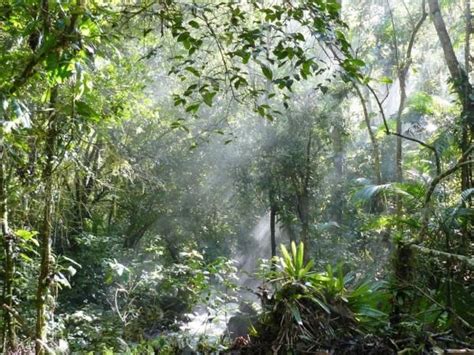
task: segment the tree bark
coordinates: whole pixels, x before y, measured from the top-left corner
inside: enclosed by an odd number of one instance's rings
[[[416,37],[423,24],[427,17],[427,14],[425,8],[425,1],[422,1],[422,14],[419,20],[414,27],[410,36],[406,53],[403,60],[400,58],[398,46],[398,41],[396,35],[396,30],[395,23],[391,9],[390,10],[390,16],[394,33],[394,42],[398,81],[399,79],[400,99],[396,121],[396,182],[403,182],[403,170],[402,123],[402,116],[405,106],[407,98],[406,85],[409,70],[412,60],[412,51],[415,43]],[[397,198],[397,210],[399,214],[401,210],[401,203],[400,198]]]
[[[465,30],[465,54],[464,52],[465,70],[468,75],[469,74],[471,70],[471,65],[470,50],[471,46],[470,43],[471,39],[471,35],[474,31],[474,29],[472,23],[472,17],[471,0],[465,0],[465,23],[466,21]]]
[[[277,249],[276,242],[276,218],[277,210],[275,206],[271,206],[270,213],[270,234],[271,250],[271,254],[272,260],[276,255],[276,247]]]
[[[361,103],[363,110],[363,116],[372,145],[373,159],[374,159],[373,163],[374,171],[375,176],[377,185],[382,184],[382,179],[380,157],[380,150],[378,142],[374,132],[372,128],[369,114],[366,102],[362,93],[356,83],[353,83],[353,86]]]
[[[468,149],[472,141],[474,133],[474,100],[472,96],[474,92],[473,88],[469,81],[467,68],[462,68],[455,54],[452,43],[439,7],[439,0],[428,0],[432,20],[440,41],[446,62],[453,84],[453,86],[457,93],[462,106],[461,125],[462,132],[461,134],[460,147],[463,154]],[[472,164],[467,164],[461,168],[461,190],[463,191],[473,187]],[[471,19],[470,14],[466,19],[467,21],[466,30],[471,32]],[[466,33],[466,40],[469,41],[470,33]],[[465,10],[470,12],[470,6],[467,5]],[[466,42],[466,48],[469,49],[469,44]]]
[[[301,223],[302,228],[301,229],[300,240],[304,245],[304,259],[306,263],[310,258],[311,252],[311,248],[309,238],[309,185],[311,177],[312,170],[311,169],[311,159],[312,137],[312,132],[310,131],[307,144],[306,151],[306,163],[305,170],[302,183],[301,191],[297,197],[298,203],[298,212]]]
[[[452,43],[449,35],[447,31],[445,23],[441,13],[438,0],[428,0],[429,7],[432,20],[440,41],[444,55],[450,74],[454,80],[466,75],[463,69],[461,68],[454,51]],[[464,91],[459,94],[464,94]]]
[[[338,122],[335,122],[332,132],[332,138],[334,158],[334,173],[335,171],[333,191],[334,195],[332,203],[332,215],[333,220],[339,224],[343,223],[342,222],[342,208],[343,193],[342,188],[344,164],[344,149],[342,136],[344,132],[342,125]],[[340,111],[337,113],[341,114],[339,117],[343,117]]]
[[[56,150],[57,131],[56,116],[54,109],[57,97],[57,87],[53,87],[51,95],[50,106],[52,110],[48,118],[45,147],[45,154],[46,160],[43,172],[44,190],[44,200],[43,219],[39,230],[41,263],[36,296],[36,311],[37,315],[36,324],[36,355],[45,354],[44,344],[47,344],[47,300],[48,292],[52,277],[51,262],[51,236],[53,217],[53,179],[54,161]]]
[[[13,286],[15,270],[14,249],[14,236],[9,227],[8,220],[9,220],[8,211],[8,201],[6,165],[7,157],[3,143],[0,147],[0,228],[2,235],[4,251],[4,267],[2,305],[3,312],[2,339],[2,346],[3,352],[8,353],[16,348],[16,323],[14,318],[11,313],[7,309],[15,310],[13,299]]]
[[[396,118],[396,162],[395,166],[396,170],[396,182],[403,182],[403,151],[402,140],[403,136],[402,127],[402,116],[405,106],[407,98],[406,86],[409,70],[412,60],[412,52],[417,35],[427,17],[425,6],[425,1],[423,0],[421,17],[414,26],[409,39],[408,46],[403,58],[400,58],[399,48],[395,23],[391,9],[389,8],[391,22],[394,33],[394,46],[396,62],[397,75],[399,83],[400,96],[400,100]],[[409,283],[413,277],[413,263],[411,250],[401,242],[397,242],[396,247],[395,256],[393,260],[393,264],[396,290],[394,294],[394,306],[391,313],[391,324],[399,324],[403,319],[404,315],[407,311],[405,305],[411,301],[410,294],[404,291],[404,284]],[[400,215],[402,211],[402,201],[397,195],[396,206],[397,215]],[[404,305],[402,308],[400,304]]]

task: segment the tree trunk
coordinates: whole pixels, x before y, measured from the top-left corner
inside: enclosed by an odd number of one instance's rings
[[[369,114],[366,102],[362,93],[357,85],[358,84],[353,83],[353,86],[358,96],[362,106],[363,110],[363,114],[365,123],[368,131],[372,146],[373,162],[374,172],[377,185],[382,184],[382,179],[380,157],[380,150],[378,142],[374,132],[372,128]]]
[[[333,127],[332,134],[332,138],[334,158],[334,191],[333,206],[332,210],[333,220],[340,224],[342,221],[342,194],[343,194],[342,190],[343,166],[344,162],[343,147],[342,138],[343,132],[343,128],[337,121]],[[341,115],[338,119],[340,119]]]
[[[402,115],[407,99],[406,86],[408,74],[412,59],[412,52],[416,39],[418,33],[427,17],[425,6],[425,0],[422,1],[421,17],[412,29],[406,52],[403,58],[400,58],[398,43],[394,18],[390,8],[390,16],[394,33],[394,42],[396,63],[400,94],[400,100],[396,118],[396,182],[402,182],[403,180],[402,121]],[[413,263],[411,250],[402,242],[397,242],[396,247],[395,256],[393,260],[394,274],[394,281],[396,288],[394,295],[394,305],[391,316],[391,323],[395,325],[399,324],[403,320],[404,314],[408,313],[408,308],[411,301],[410,293],[405,291],[405,285],[409,284],[413,277]],[[396,206],[397,215],[400,215],[402,208],[401,198],[397,195]]]
[[[403,170],[402,166],[403,160],[402,153],[402,138],[398,135],[402,135],[402,114],[407,96],[406,93],[406,74],[405,70],[400,70],[399,75],[400,98],[400,102],[396,122],[396,133],[398,134],[396,138],[396,182],[403,182]]]
[[[53,110],[49,116],[45,146],[45,154],[46,160],[43,172],[44,190],[44,200],[43,219],[39,230],[41,263],[36,298],[36,311],[37,315],[36,324],[36,354],[45,354],[44,346],[47,342],[47,299],[49,287],[52,278],[51,261],[51,240],[53,204],[53,168],[56,149],[57,128],[56,125],[56,115],[54,109],[57,96],[57,87],[52,89],[50,106]]]
[[[405,106],[407,98],[406,85],[409,70],[412,60],[412,52],[417,35],[427,17],[427,14],[425,10],[425,0],[422,3],[422,14],[419,20],[414,27],[411,33],[406,53],[405,54],[403,60],[400,58],[395,23],[391,9],[390,10],[390,16],[394,33],[394,39],[395,55],[397,67],[397,74],[399,83],[400,95],[400,100],[396,120],[396,182],[403,182],[403,169],[402,124],[402,116]],[[397,213],[401,213],[401,202],[400,197],[397,197]]]
[[[277,210],[275,206],[273,205],[270,210],[270,232],[271,250],[271,254],[272,260],[276,255],[276,247],[277,249],[276,242],[276,216]]]
[[[101,144],[95,132],[90,138],[83,157],[82,158],[82,164],[84,167],[85,173],[81,170],[76,171],[74,182],[75,188],[75,198],[72,210],[72,218],[70,236],[69,240],[70,244],[70,250],[77,250],[78,246],[77,237],[83,233],[84,229],[85,221],[92,218],[90,210],[92,199],[91,199],[99,172],[99,166],[98,168],[100,154]]]
[[[300,240],[304,245],[304,258],[305,262],[309,261],[311,253],[310,253],[309,228],[309,211],[308,198],[306,195],[302,195],[300,201],[300,217],[302,224],[301,232],[300,236]]]
[[[14,317],[12,315],[11,310],[14,310],[13,294],[14,270],[15,263],[14,256],[14,237],[8,225],[8,201],[6,167],[6,156],[5,147],[0,145],[0,227],[3,239],[4,255],[3,295],[2,300],[3,317],[2,340],[2,348],[4,353],[8,353],[16,348],[16,326]]]
[[[473,99],[474,89],[467,81],[468,90],[465,94],[469,102],[462,104],[465,106],[464,113],[466,122],[463,126],[462,151],[464,152],[468,149],[474,138],[474,97]],[[466,0],[465,9],[465,20],[466,24],[465,29],[465,54],[464,52],[465,70],[466,76],[468,77],[471,70],[470,45],[471,35],[474,31],[472,23],[471,0]],[[467,165],[461,170],[462,180],[461,190],[463,191],[474,186],[473,174],[472,169],[472,165]],[[469,139],[469,126],[470,125],[471,136]],[[468,231],[464,231],[465,236]],[[463,241],[467,242],[466,237]],[[470,201],[472,201],[471,197]]]
[[[470,48],[471,34],[474,33],[474,29],[472,23],[472,17],[471,0],[465,0],[465,23],[466,21],[465,30],[465,54],[464,52],[465,70],[468,75],[470,74],[471,68]]]
[[[404,319],[404,315],[406,315],[409,310],[411,297],[409,292],[407,292],[407,285],[410,285],[413,281],[413,260],[412,251],[409,246],[401,241],[397,241],[396,244],[393,267],[393,274],[395,286],[395,292],[393,293],[392,308],[390,316],[390,323],[395,326],[401,323]]]
[[[135,248],[148,230],[149,230],[154,223],[155,223],[156,219],[152,219],[154,220],[147,221],[137,227],[136,225],[132,225],[128,228],[126,233],[125,235],[125,239],[123,245],[124,248],[128,249]]]
[[[446,28],[446,26],[440,10],[438,0],[428,0],[432,20],[440,41],[448,69],[455,89],[462,105],[461,126],[462,132],[461,134],[460,147],[463,153],[467,151],[472,143],[474,132],[474,109],[473,88],[469,81],[467,70],[469,68],[462,68],[455,54],[451,40]],[[463,191],[473,187],[472,164],[467,164],[461,168],[461,190]],[[468,4],[465,11],[470,13],[466,17],[466,30],[471,32],[471,26],[470,5]],[[469,43],[470,33],[466,33],[466,49],[469,50]],[[468,57],[467,62],[470,62]]]
[[[292,223],[289,223],[284,226],[285,230],[288,235],[290,243],[293,242],[297,243],[297,238],[295,234],[294,228]]]
[[[306,163],[303,182],[302,186],[301,191],[298,196],[298,212],[301,223],[302,228],[301,229],[300,240],[304,245],[304,259],[306,263],[310,258],[311,252],[311,248],[309,238],[309,185],[311,177],[311,159],[312,137],[312,132],[310,131],[307,144],[306,155]]]

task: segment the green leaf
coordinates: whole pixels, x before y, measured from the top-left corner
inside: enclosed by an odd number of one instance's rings
[[[195,113],[199,110],[200,106],[200,103],[195,103],[193,104],[192,104],[186,107],[185,111],[188,112]]]
[[[189,66],[185,68],[185,70],[191,73],[197,77],[201,77],[199,76],[201,75],[199,71],[193,67]]]
[[[332,313],[330,311],[330,310],[326,304],[322,301],[316,297],[311,297],[310,299],[317,304],[328,314]]]
[[[81,264],[80,264],[74,260],[66,256],[62,255],[61,258],[71,263],[79,268],[82,268]]]
[[[293,304],[292,304],[289,306],[293,316],[295,320],[299,325],[303,325],[303,323],[299,309]]]
[[[264,76],[269,80],[273,80],[273,74],[270,68],[264,65],[261,65],[261,69]]]
[[[301,270],[301,274],[300,277],[303,277],[305,275],[312,269],[314,265],[314,261],[313,260],[309,260],[305,267]]]
[[[361,316],[373,318],[380,318],[387,317],[387,314],[381,311],[366,305],[362,305],[358,310],[357,316]]]
[[[293,241],[292,241],[290,246],[291,246],[292,255],[295,261],[297,260],[297,252],[296,243]]]
[[[177,37],[177,41],[179,42],[183,42],[188,40],[190,36],[190,33],[188,32],[184,32],[182,33]]]
[[[301,241],[298,247],[297,254],[297,268],[299,269],[303,268],[303,264],[304,250],[304,245]]]
[[[23,253],[20,253],[20,257],[26,262],[28,262],[28,263],[33,261],[29,256]]]
[[[306,79],[310,74],[311,76],[311,67],[313,63],[313,61],[309,60],[307,61],[306,61],[302,64],[300,72],[303,78]]]
[[[187,23],[192,27],[196,29],[198,29],[200,26],[196,21],[192,20]]]
[[[22,239],[25,240],[30,240],[35,237],[38,233],[37,231],[32,231],[20,229],[21,230],[17,230],[14,232],[17,237]]]
[[[248,63],[251,56],[251,53],[250,52],[246,52],[242,57],[242,62],[243,64],[247,64]]]
[[[216,92],[207,92],[202,94],[203,100],[206,105],[210,107],[212,107],[213,100],[214,96],[215,98]]]
[[[394,81],[390,78],[386,76],[383,76],[379,81],[384,84],[392,84],[393,82]]]
[[[76,112],[80,115],[84,117],[91,118],[98,118],[99,116],[98,114],[90,105],[83,101],[77,101],[75,104]]]
[[[365,62],[363,60],[356,58],[352,59],[351,58],[351,63],[356,66],[360,67],[365,66]]]
[[[387,183],[389,184],[375,185],[370,185],[366,186],[358,191],[353,195],[354,200],[362,202],[367,202],[374,198],[380,194],[385,192],[390,193],[397,195],[408,196],[412,196],[406,191],[406,187],[404,185],[395,183]]]
[[[280,248],[283,256],[284,265],[282,262],[283,267],[287,267],[291,265],[292,264],[291,259],[291,258],[288,251],[284,245],[283,244],[279,246],[281,247]]]

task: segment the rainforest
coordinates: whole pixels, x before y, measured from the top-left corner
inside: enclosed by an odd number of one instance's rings
[[[0,353],[13,354],[474,354],[474,41],[474,4],[469,0],[0,0]]]

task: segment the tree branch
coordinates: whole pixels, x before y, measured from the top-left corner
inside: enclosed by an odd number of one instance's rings
[[[383,122],[386,134],[389,135],[398,136],[404,139],[415,142],[430,150],[434,153],[435,160],[437,173],[439,175],[441,172],[441,167],[439,155],[435,147],[420,140],[415,138],[391,131],[388,125],[387,119],[383,108],[382,103],[378,97],[374,89],[367,83],[366,86],[375,98],[380,113],[382,117]]]
[[[435,177],[431,182],[428,190],[425,196],[423,207],[424,213],[423,211],[422,227],[419,239],[423,241],[427,233],[429,218],[429,210],[428,206],[431,200],[431,198],[438,184],[444,179],[456,172],[460,168],[465,165],[473,162],[471,161],[467,161],[468,157],[474,149],[474,144],[468,149],[466,150],[456,164],[449,169]]]

